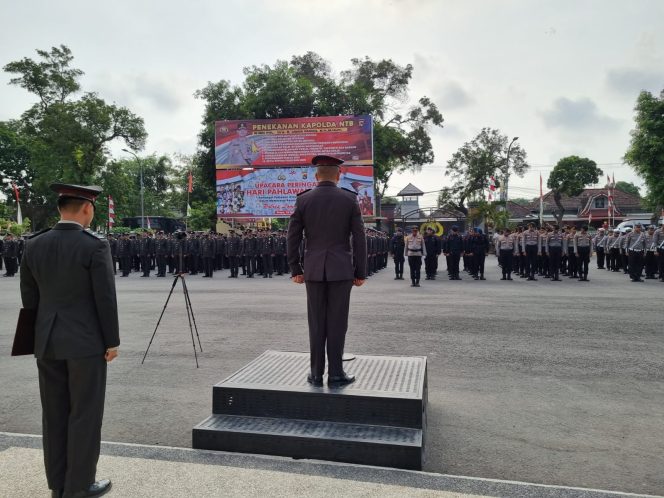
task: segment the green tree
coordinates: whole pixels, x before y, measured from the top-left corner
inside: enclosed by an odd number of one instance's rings
[[[441,190],[438,200],[438,205],[442,206],[448,204],[468,215],[467,201],[481,197],[484,190],[488,188],[488,182],[491,177],[503,177],[512,172],[521,178],[529,168],[526,159],[526,152],[517,144],[512,145],[507,165],[508,137],[495,129],[483,128],[479,134],[471,141],[467,142],[456,151],[448,162],[445,174],[452,179],[452,185]]]
[[[632,194],[640,197],[640,192],[638,187],[632,182],[619,181],[615,183],[615,188],[624,192]]]
[[[16,120],[3,124],[0,139],[11,146],[4,150],[0,148],[0,173],[13,181],[20,182],[29,191],[24,209],[34,220],[37,228],[47,224],[55,215],[55,194],[50,191],[49,185],[56,181],[84,184],[95,183],[99,181],[109,156],[108,145],[117,140],[122,140],[126,146],[134,150],[142,150],[147,135],[144,129],[143,120],[125,108],[107,103],[96,94],[89,92],[75,100],[74,95],[80,91],[79,77],[84,73],[79,69],[71,67],[73,55],[66,46],[62,45],[49,51],[37,50],[38,60],[28,58],[8,63],[3,70],[16,76],[10,80],[10,84],[20,86],[36,96],[39,100]],[[14,158],[25,155],[27,163],[20,168],[16,166],[16,161],[5,161],[6,154]]]
[[[205,102],[205,107],[199,139],[199,151],[195,159],[203,176],[206,188],[194,188],[193,198],[200,201],[214,199],[215,171],[214,146],[214,121],[229,119],[251,119],[370,114],[374,116],[374,173],[378,193],[383,195],[394,172],[417,171],[425,164],[431,163],[434,159],[430,136],[430,126],[442,126],[443,118],[434,103],[426,97],[420,98],[415,104],[409,105],[407,99],[413,69],[412,65],[401,66],[390,60],[352,59],[350,69],[341,72],[339,79],[333,76],[329,64],[318,54],[310,52],[292,58],[290,62],[278,61],[273,65],[252,66],[244,69],[245,81],[236,87],[227,81],[210,82],[194,95]]]
[[[664,89],[658,97],[647,91],[640,92],[635,107],[635,127],[631,132],[631,140],[629,149],[623,158],[644,181],[647,189],[646,202],[658,213],[664,206]]]
[[[559,160],[549,176],[547,183],[547,187],[552,191],[554,200],[557,207],[553,214],[556,218],[559,226],[562,222],[565,211],[562,201],[562,196],[564,195],[572,197],[580,195],[586,186],[597,183],[603,172],[591,159],[574,156],[569,156]]]

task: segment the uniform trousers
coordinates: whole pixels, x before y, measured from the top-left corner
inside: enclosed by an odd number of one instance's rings
[[[151,264],[151,260],[150,256],[146,255],[143,255],[140,257],[141,261],[141,266],[143,273],[144,276],[149,276],[150,274]]]
[[[437,256],[435,255],[427,255],[425,258],[425,272],[427,277],[434,277],[436,272],[436,264]]]
[[[473,268],[476,275],[484,276],[485,262],[486,254],[484,250],[480,250],[473,253]]]
[[[526,273],[529,278],[534,278],[537,270],[538,245],[525,245],[526,253]]]
[[[589,269],[590,253],[590,247],[578,247],[577,263],[578,265],[578,273],[581,278],[587,278]]]
[[[461,253],[450,253],[449,257],[448,262],[449,267],[448,268],[450,276],[454,278],[458,278],[460,270],[459,269],[459,265],[461,257]]]
[[[658,268],[659,276],[660,280],[664,281],[664,255],[661,250],[659,252],[659,256],[657,257],[658,261]]]
[[[245,258],[245,264],[248,277],[249,276],[253,276],[256,271],[256,260],[255,256],[251,255],[246,255]]]
[[[238,275],[238,256],[228,256],[230,271],[232,277],[237,277]]]
[[[610,265],[611,270],[615,271],[619,271],[620,270],[622,261],[619,249],[617,248],[610,249],[611,267]]]
[[[156,258],[158,275],[162,275],[165,276],[166,272],[166,255],[157,255]]]
[[[599,246],[596,250],[597,266],[598,269],[604,269],[605,263],[605,253],[604,248],[600,247]]]
[[[552,279],[558,279],[560,274],[562,253],[562,247],[558,246],[549,246],[549,274]]]
[[[214,258],[211,256],[206,256],[201,259],[203,259],[203,263],[204,275],[207,277],[213,277],[214,267]]]
[[[405,259],[404,257],[394,257],[395,273],[397,277],[401,277],[403,274],[404,265]]]
[[[127,276],[130,274],[131,270],[131,257],[127,255],[128,256],[121,256],[120,259],[120,265],[122,273],[123,276]]]
[[[7,275],[12,276],[16,273],[17,269],[17,259],[14,257],[5,257],[4,260],[5,264],[6,272]]]
[[[513,271],[512,267],[513,263],[513,253],[514,253],[513,249],[500,249],[500,263],[502,271],[503,277],[507,278],[507,277],[511,276],[512,271]]]
[[[73,492],[86,489],[95,481],[96,467],[100,450],[101,432],[105,395],[107,364],[102,354],[96,356],[69,360],[37,359],[42,410],[44,460],[48,486],[54,490],[62,489]]]
[[[578,276],[577,259],[573,248],[568,248],[568,274],[570,277],[574,277]]]
[[[353,284],[352,280],[327,282],[306,281],[308,321],[310,345],[310,366],[312,376],[321,377],[325,370],[325,358],[327,350],[328,376],[340,376],[344,374],[342,359],[348,323],[350,297]]]
[[[422,256],[408,256],[408,261],[410,272],[410,277],[413,283],[419,283],[421,270],[422,260]]]
[[[632,280],[636,280],[640,279],[642,271],[643,263],[643,252],[630,250],[628,254],[629,261],[628,262],[629,273]]]
[[[282,275],[287,272],[286,265],[286,256],[283,254],[276,254],[275,259],[275,269],[278,275]]]
[[[263,267],[263,275],[272,275],[273,273],[273,264],[272,255],[270,254],[264,254],[262,255]]]
[[[653,251],[647,251],[645,254],[645,269],[646,277],[653,278],[657,270],[657,261],[655,255]]]

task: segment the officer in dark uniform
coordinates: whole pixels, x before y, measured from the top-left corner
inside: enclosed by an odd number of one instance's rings
[[[263,270],[263,278],[272,278],[273,272],[273,257],[275,249],[275,240],[271,233],[266,232],[265,236],[260,247],[261,251]]]
[[[201,246],[200,245],[200,239],[196,235],[192,233],[188,240],[187,246],[188,264],[189,271],[190,275],[197,275],[199,266],[198,260],[200,255]]]
[[[163,230],[157,233],[155,242],[155,246],[154,251],[156,255],[157,269],[157,277],[166,277],[166,268],[167,260],[169,253],[170,246],[169,241],[165,236]]]
[[[427,227],[424,241],[426,248],[425,266],[426,280],[435,280],[437,263],[436,262],[441,251],[440,241],[436,235],[434,235],[432,227]]]
[[[117,272],[117,265],[118,257],[117,253],[118,245],[118,241],[114,235],[110,234],[108,236],[108,241],[111,253],[114,276]]]
[[[13,277],[17,270],[18,247],[18,243],[14,239],[13,234],[8,233],[5,238],[2,255],[5,263],[6,273],[3,275],[6,277]]]
[[[215,246],[214,240],[210,238],[210,233],[204,233],[201,242],[201,254],[203,262],[204,277],[209,278],[213,277],[214,268]]]
[[[97,187],[82,187],[74,185],[54,184],[50,187],[59,194],[58,203],[61,219],[52,230],[39,233],[28,241],[21,267],[21,294],[24,308],[36,311],[35,344],[43,417],[43,445],[47,481],[54,497],[76,498],[102,495],[112,487],[109,480],[95,481],[96,467],[99,455],[106,382],[107,363],[115,359],[120,341],[115,288],[109,244],[86,230],[94,217],[94,203],[101,190]]]
[[[278,276],[280,276],[287,272],[286,262],[287,239],[283,230],[279,230],[277,235],[275,239],[275,269]]]
[[[450,280],[462,280],[459,274],[460,272],[459,265],[461,258],[464,254],[464,241],[462,237],[458,232],[458,226],[453,225],[452,230],[446,239],[444,249],[445,256],[449,256],[448,261],[448,271]]]
[[[390,243],[390,250],[392,253],[395,266],[395,280],[403,280],[403,272],[405,259],[404,250],[405,245],[403,231],[401,228],[397,228],[395,234]]]
[[[253,231],[249,230],[247,236],[243,239],[242,244],[242,251],[247,274],[247,278],[254,278],[254,274],[256,271],[256,259],[257,240]]]
[[[3,258],[4,236],[5,235],[0,233],[0,272],[3,268]]]
[[[152,256],[154,253],[154,241],[149,237],[147,232],[143,232],[139,241],[139,254],[141,262],[141,266],[143,273],[142,277],[150,277],[151,263]]]
[[[240,238],[236,236],[235,231],[231,229],[229,232],[229,236],[227,240],[226,247],[226,254],[228,258],[231,273],[228,278],[238,278],[239,268],[239,263],[238,259],[241,253],[241,243]]]
[[[120,269],[122,273],[121,277],[126,277],[130,274],[132,265],[131,261],[132,255],[132,244],[127,233],[122,234],[118,243],[118,255],[119,259]]]
[[[367,248],[363,222],[356,193],[336,187],[340,177],[339,165],[344,161],[328,156],[314,156],[312,164],[317,167],[316,178],[319,183],[317,187],[299,194],[289,223],[287,248],[288,260],[294,282],[299,284],[306,283],[310,349],[310,373],[307,380],[315,386],[322,386],[325,367],[325,354],[327,348],[328,372],[328,385],[332,387],[342,386],[355,381],[355,376],[344,373],[342,359],[347,328],[350,297],[352,286],[361,286],[366,278]],[[299,250],[306,231],[306,246],[303,270]]]

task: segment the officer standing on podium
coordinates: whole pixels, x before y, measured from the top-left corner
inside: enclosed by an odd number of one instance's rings
[[[36,312],[34,353],[37,361],[43,418],[43,446],[47,481],[53,497],[78,498],[103,495],[112,487],[110,480],[95,481],[96,468],[100,450],[101,432],[105,396],[107,364],[117,356],[120,341],[115,286],[110,249],[107,242],[86,231],[93,219],[95,210],[94,203],[101,191],[100,187],[83,187],[75,185],[54,184],[50,187],[59,194],[58,204],[61,220],[52,229],[38,234],[27,242],[21,266],[20,282],[23,307]]]
[[[322,386],[325,367],[325,353],[327,348],[328,370],[328,387],[340,387],[354,382],[355,376],[344,373],[342,359],[347,329],[351,287],[363,285],[367,275],[367,247],[363,221],[356,193],[336,186],[340,179],[340,166],[344,161],[333,157],[320,155],[312,158],[312,165],[317,166],[316,177],[319,186],[299,194],[289,224],[287,242],[287,253],[293,281],[298,284],[306,283],[310,349],[310,372],[307,381],[315,386]],[[300,258],[300,247],[306,232],[306,244],[303,270]]]

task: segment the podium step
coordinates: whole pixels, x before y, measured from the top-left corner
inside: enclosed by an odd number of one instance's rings
[[[219,414],[282,418],[405,427],[425,430],[426,422],[425,414],[427,401],[426,357],[357,356],[355,360],[343,364],[347,372],[356,375],[356,382],[342,388],[316,388],[307,383],[306,378],[309,368],[309,353],[267,351],[255,360],[213,387],[213,414]]]
[[[216,414],[209,417],[193,429],[193,447],[199,449],[265,454],[298,458],[317,459],[418,470],[422,469],[424,444],[423,430],[413,428],[321,421]]]

